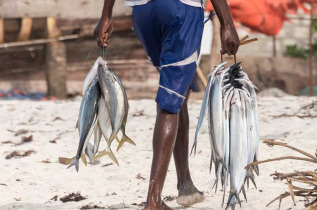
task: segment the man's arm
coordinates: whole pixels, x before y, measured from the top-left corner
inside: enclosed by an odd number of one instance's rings
[[[97,40],[98,45],[101,47],[107,47],[109,42],[110,36],[113,30],[112,16],[112,12],[115,1],[116,0],[104,0],[104,5],[101,18],[100,19],[95,29],[94,34],[94,35]]]
[[[235,54],[238,50],[240,42],[239,39],[236,29],[235,29],[231,14],[226,0],[211,0],[211,2],[218,17],[221,25],[221,38],[222,48],[221,53],[223,54],[227,54],[231,55]]]

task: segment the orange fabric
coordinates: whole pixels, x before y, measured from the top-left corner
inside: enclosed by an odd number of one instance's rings
[[[303,9],[304,12],[310,12],[304,5],[304,3],[311,2],[311,0],[227,0],[228,2],[231,13],[235,22],[238,22],[254,31],[256,31],[268,35],[277,35],[280,31],[284,23],[287,19],[286,14],[296,14],[299,8]],[[209,11],[213,11],[213,7],[210,1],[208,3],[205,10]],[[317,0],[313,1],[317,2]]]

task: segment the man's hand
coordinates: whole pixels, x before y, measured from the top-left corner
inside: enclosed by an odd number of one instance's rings
[[[113,30],[113,23],[112,18],[104,17],[102,17],[97,24],[97,25],[94,31],[94,35],[97,41],[98,46],[106,48],[108,46],[110,38],[110,36]]]
[[[240,43],[240,41],[236,30],[234,26],[233,25],[231,26],[227,26],[221,27],[221,43],[222,47],[221,54],[235,55],[237,53]]]
[[[238,35],[235,28],[229,8],[227,1],[228,0],[211,0],[211,2],[217,15],[221,25],[221,39],[222,47],[221,54],[225,54],[232,55],[237,53],[240,43]]]

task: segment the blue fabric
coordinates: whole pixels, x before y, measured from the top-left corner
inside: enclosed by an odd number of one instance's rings
[[[182,61],[190,57],[195,51],[199,56],[202,35],[203,31],[203,25],[204,17],[202,8],[190,6],[182,3],[178,0],[153,0],[145,4],[133,7],[133,23],[135,31],[153,65],[159,70],[160,76],[160,85],[165,88],[160,87],[157,94],[156,101],[161,108],[172,113],[178,113],[181,108],[183,101],[195,75],[196,69],[196,62],[179,66],[173,66],[174,63]],[[170,64],[170,66],[164,66]]]

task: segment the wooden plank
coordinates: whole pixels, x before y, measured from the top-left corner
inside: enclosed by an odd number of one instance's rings
[[[12,42],[8,43],[0,44],[0,49],[5,49],[13,47],[18,47],[32,45],[45,44],[53,42],[62,41],[77,39],[79,38],[79,35],[65,35],[67,36],[63,36],[54,38],[44,39],[32,40],[20,42]]]
[[[2,0],[0,7],[0,18],[14,18],[33,17],[31,18],[40,17],[45,17],[72,18],[77,18],[82,19],[89,18],[100,18],[104,0],[99,0],[39,0]],[[127,15],[131,15],[131,8],[124,5],[124,0],[117,0],[114,6],[113,17],[123,16]]]
[[[56,23],[56,19],[53,17],[48,17],[47,20],[47,34],[48,38],[54,38],[59,36],[60,35],[60,31],[57,28]]]
[[[32,25],[33,19],[31,18],[22,18],[21,27],[18,37],[18,41],[25,41],[29,40],[30,35],[32,30]]]
[[[4,43],[4,20],[0,18],[0,44]]]

